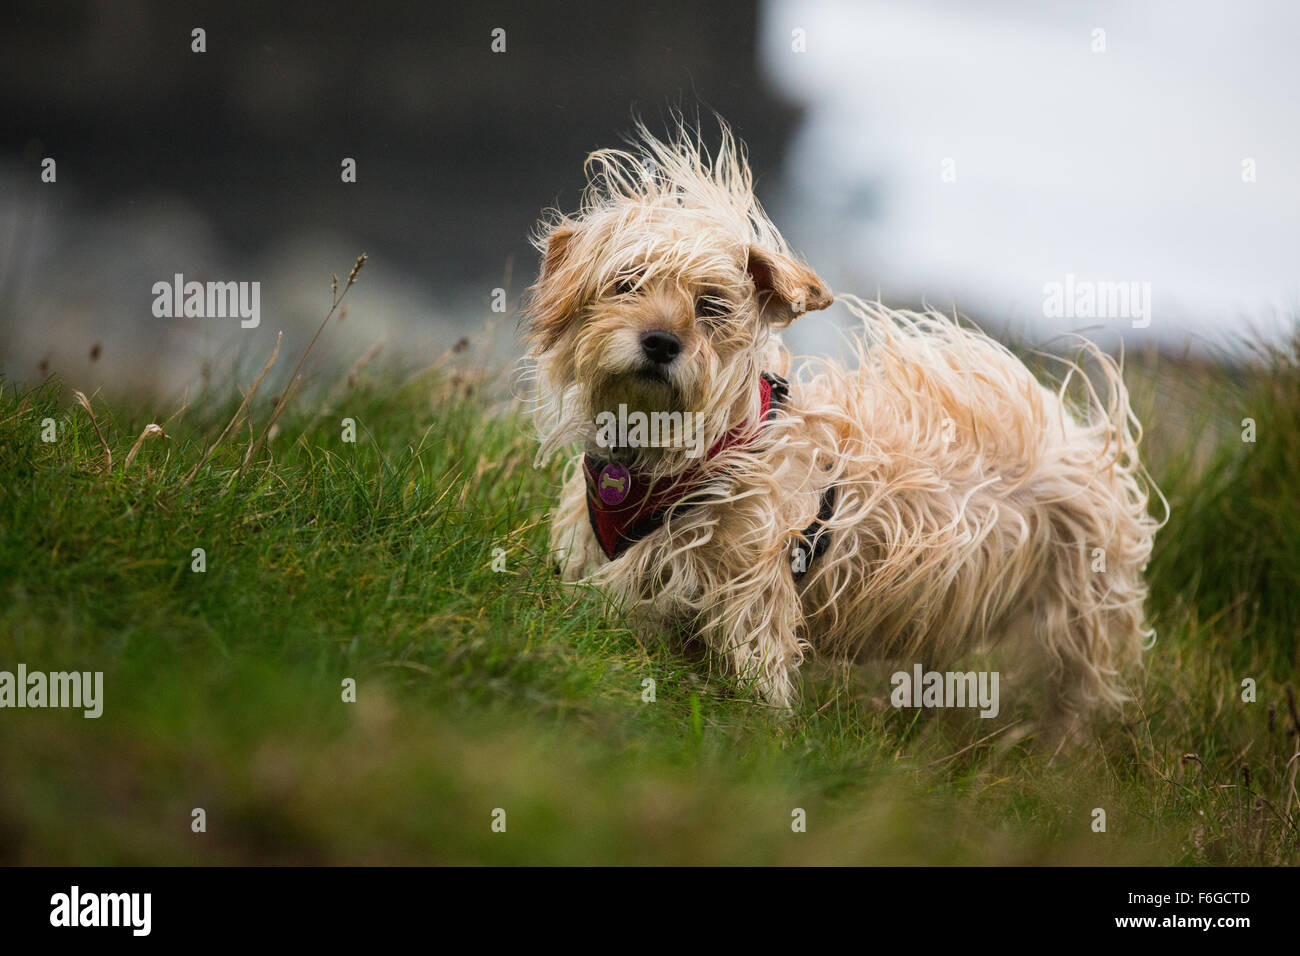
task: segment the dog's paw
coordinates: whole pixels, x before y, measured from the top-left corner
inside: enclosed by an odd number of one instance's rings
[[[753,680],[754,689],[764,702],[770,706],[785,713],[791,713],[798,700],[798,692],[792,679],[793,671],[787,667],[770,672],[765,670],[758,673]]]
[[[585,562],[579,559],[575,560],[570,556],[562,563],[557,572],[561,578],[566,583],[575,583],[581,580],[585,575]]]
[[[573,583],[583,580],[599,565],[602,554],[594,544],[582,540],[580,536],[576,536],[570,546],[557,549],[557,574],[565,583]]]

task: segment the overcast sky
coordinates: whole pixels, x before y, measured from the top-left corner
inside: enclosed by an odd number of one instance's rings
[[[1035,333],[1099,324],[1133,342],[1150,333],[1176,343],[1196,334],[1220,342],[1241,336],[1248,323],[1276,328],[1300,312],[1300,61],[1300,4],[1269,0],[1099,3],[924,0],[861,3],[765,0],[760,62],[779,89],[808,110],[783,175],[781,212],[789,232],[834,287],[958,308],[990,324],[1032,322]],[[1044,285],[1070,275],[1089,281],[1139,281],[1151,283],[1151,327],[1143,333],[1126,321],[1043,319]],[[795,29],[805,30],[807,53],[793,51]],[[1242,182],[1246,162],[1253,161],[1255,182]]]

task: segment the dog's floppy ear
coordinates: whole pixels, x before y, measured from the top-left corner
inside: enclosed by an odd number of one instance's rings
[[[576,225],[569,221],[561,221],[545,235],[543,259],[538,279],[530,291],[527,307],[528,333],[538,353],[547,351],[555,346],[582,304],[583,289],[580,274],[571,255],[578,230]]]
[[[750,246],[748,253],[747,270],[754,282],[762,319],[780,327],[787,325],[803,312],[827,308],[833,301],[833,297],[826,285],[811,268],[785,253],[775,253],[757,246]]]
[[[541,273],[543,279],[559,270],[564,262],[569,247],[577,231],[576,226],[568,222],[563,222],[555,227],[546,237],[546,246]]]

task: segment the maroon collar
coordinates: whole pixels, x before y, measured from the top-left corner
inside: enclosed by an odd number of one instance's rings
[[[619,556],[629,547],[661,526],[669,509],[695,493],[710,477],[709,463],[725,450],[749,445],[759,433],[747,422],[730,431],[711,447],[692,470],[680,476],[654,478],[617,460],[601,459],[589,453],[584,457],[583,466],[586,482],[589,520],[603,551],[611,560]],[[759,380],[760,422],[767,421],[775,403],[780,404],[788,387],[782,378],[764,372]]]

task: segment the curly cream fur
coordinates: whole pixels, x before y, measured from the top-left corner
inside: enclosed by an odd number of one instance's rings
[[[1005,644],[1030,657],[1049,693],[1048,722],[1068,727],[1099,702],[1117,704],[1125,698],[1123,671],[1139,658],[1146,638],[1143,577],[1157,523],[1147,512],[1149,486],[1137,453],[1140,434],[1117,363],[1085,341],[1102,395],[1072,362],[1058,390],[1046,389],[1014,355],[985,335],[937,313],[916,314],[841,296],[860,324],[852,364],[810,359],[794,375],[789,400],[747,447],[733,447],[709,462],[703,502],[673,508],[663,526],[609,562],[589,528],[580,451],[573,455],[552,524],[552,543],[566,580],[593,580],[649,624],[687,630],[774,705],[793,705],[797,666],[811,652],[839,659],[896,658],[941,668],[972,650]],[[588,159],[590,182],[577,216],[551,216],[538,239],[545,259],[527,311],[538,386],[539,461],[576,445],[594,449],[594,415],[622,403],[633,409],[703,411],[706,445],[757,420],[759,372],[789,373],[790,358],[772,329],[832,300],[823,282],[791,252],[755,199],[744,155],[724,126],[720,150],[711,157],[684,128],[666,143],[640,129],[636,152],[601,150]],[[836,494],[827,550],[796,584],[791,553],[832,485]],[[683,344],[664,381],[646,378],[637,342],[646,330],[671,331]],[[699,466],[678,449],[623,449],[625,459],[655,476],[679,475]],[[1066,401],[1072,379],[1080,401]]]

